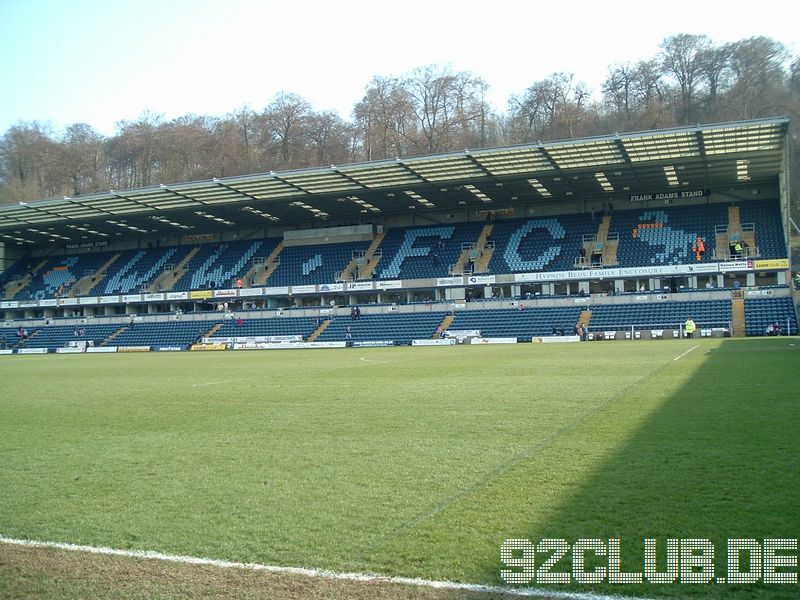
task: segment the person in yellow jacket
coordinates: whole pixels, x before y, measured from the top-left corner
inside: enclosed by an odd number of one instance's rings
[[[686,338],[693,338],[693,335],[696,329],[696,325],[691,316],[685,321],[684,328]]]

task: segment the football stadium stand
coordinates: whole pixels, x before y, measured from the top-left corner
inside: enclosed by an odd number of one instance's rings
[[[230,318],[224,321],[219,329],[212,336],[216,338],[268,336],[285,336],[298,335],[305,339],[312,334],[318,326],[316,317],[287,317],[277,316],[272,318],[246,318],[238,319]]]
[[[596,232],[598,223],[585,214],[573,214],[537,219],[517,220],[495,223],[491,237],[496,247],[489,265],[489,273],[508,273],[542,271],[565,271],[573,268],[575,258],[579,256],[584,236],[590,236]]]
[[[321,342],[340,341],[364,342],[369,341],[392,341],[398,344],[409,344],[415,339],[428,339],[432,338],[447,312],[416,312],[410,313],[363,315],[354,319],[346,316],[333,319],[330,324],[316,340]]]
[[[787,207],[780,182],[788,124],[784,118],[760,120],[451,154],[351,166],[193,183],[59,200],[0,208],[0,257],[6,269],[0,276],[0,331],[9,346],[56,349],[82,342],[123,347],[188,346],[209,335],[221,339],[288,336],[303,341],[405,344],[438,336],[439,331],[479,331],[481,336],[525,341],[558,333],[572,334],[579,319],[593,332],[679,327],[691,315],[700,327],[749,336],[766,335],[768,325],[780,322],[782,334],[797,334],[796,307],[789,270]],[[361,305],[361,317],[350,319],[349,306]],[[29,330],[27,340],[17,337],[19,325]],[[119,210],[125,220],[108,219]],[[181,226],[180,237],[168,227]]]
[[[780,324],[782,335],[798,335],[798,326],[792,299],[788,298],[758,299],[745,299],[746,335],[751,336],[760,336],[767,335],[767,328],[775,323]]]
[[[462,245],[476,242],[483,227],[482,223],[468,223],[457,225],[449,225],[403,228],[394,228],[387,233],[380,247],[382,257],[377,265],[375,279],[417,279],[449,276],[449,267],[457,262],[462,251]]]
[[[499,338],[517,338],[521,341],[529,341],[535,337],[555,335],[572,335],[582,309],[574,306],[534,308],[487,310],[465,311],[456,313],[455,318],[448,329],[453,330],[468,330],[479,331],[482,337]]]
[[[278,256],[279,264],[267,281],[267,286],[281,286],[322,284],[335,282],[338,274],[345,269],[352,258],[354,252],[365,251],[370,242],[350,242],[346,243],[323,244],[285,247]]]
[[[634,328],[643,329],[679,327],[691,316],[699,328],[707,328],[717,327],[722,328],[731,327],[731,300],[705,300],[700,301],[649,302],[630,304],[615,304],[597,305],[592,308],[590,331],[619,330]]]

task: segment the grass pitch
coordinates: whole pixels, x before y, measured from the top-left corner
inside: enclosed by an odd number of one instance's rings
[[[310,351],[0,357],[0,535],[253,562],[502,585],[499,547],[507,538],[621,539],[622,570],[642,572],[643,538],[657,538],[662,553],[667,538],[707,538],[716,545],[716,574],[724,574],[726,538],[800,538],[800,456],[797,433],[800,422],[796,376],[800,355],[793,338],[749,340],[699,340],[478,347],[389,348]],[[736,590],[750,597],[797,597],[799,585],[572,585],[553,589],[653,596],[722,596]],[[0,589],[21,583],[0,563]],[[569,557],[552,570],[570,571]]]

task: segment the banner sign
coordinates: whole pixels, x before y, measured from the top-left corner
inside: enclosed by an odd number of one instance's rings
[[[583,280],[590,279],[610,279],[630,277],[646,277],[684,275],[698,273],[718,272],[723,264],[740,264],[738,263],[711,263],[705,264],[670,265],[623,268],[593,269],[551,272],[520,273],[513,275],[516,283],[554,281],[567,279],[572,280],[579,279]]]
[[[461,286],[464,282],[463,277],[459,276],[455,276],[451,277],[442,277],[436,279],[436,286]]]
[[[756,270],[780,270],[789,269],[789,261],[786,257],[782,259],[758,260],[753,261],[753,268]]]
[[[77,300],[80,305],[94,304],[98,304],[100,301],[100,297],[79,297]],[[116,296],[110,296],[106,298],[114,298],[114,301],[117,301],[118,297]]]
[[[149,352],[151,348],[150,346],[122,346],[117,348],[117,352]]]
[[[47,354],[49,349],[45,348],[22,348],[17,350],[17,354]]]
[[[322,284],[318,287],[320,292],[340,292],[344,291],[344,283],[333,283],[331,284]]]
[[[681,191],[632,195],[629,196],[629,201],[632,202],[658,201],[663,200],[671,200],[687,198],[699,198],[707,196],[707,190],[687,190],[685,191]]]
[[[411,346],[428,346],[451,345],[455,345],[457,341],[453,338],[449,338],[447,339],[426,339],[412,340]]]
[[[752,261],[744,260],[742,261],[732,261],[721,263],[719,263],[720,271],[724,273],[731,271],[739,271],[752,270],[753,265]]]
[[[201,290],[197,291],[189,291],[189,299],[210,299],[212,296],[212,290]]]
[[[444,333],[446,337],[451,338],[463,339],[470,337],[480,337],[481,333],[480,330],[446,330]]]
[[[22,301],[19,301],[19,307],[22,308],[33,308],[38,306],[38,301],[34,300],[26,300]]]
[[[98,299],[100,304],[108,304],[117,303],[121,300],[119,296],[102,296]],[[83,304],[84,299],[81,299],[81,304]],[[98,302],[93,302],[96,303]]]
[[[55,352],[60,354],[83,353],[86,351],[85,347],[62,347],[60,348],[56,348]]]
[[[163,352],[179,352],[184,350],[185,349],[181,346],[158,346],[154,347],[155,352],[156,351]]]
[[[384,290],[391,289],[398,289],[402,287],[402,281],[398,280],[391,280],[387,281],[379,281],[375,282],[376,289]]]
[[[367,281],[363,282],[347,282],[347,291],[356,291],[373,290],[374,286],[372,281]]]
[[[166,300],[184,300],[188,299],[188,292],[166,292]]]
[[[316,285],[291,285],[291,294],[316,293]]]
[[[215,238],[214,234],[206,233],[204,234],[187,234],[181,237],[184,243],[192,243],[213,242]]]
[[[239,296],[244,297],[262,296],[264,292],[264,288],[258,287],[256,288],[243,288],[239,290]]]
[[[144,294],[144,300],[147,301],[161,301],[165,300],[165,294],[163,293],[148,293]]]
[[[254,342],[242,344],[234,344],[232,349],[237,350],[266,349],[266,350],[285,349],[319,349],[342,348],[346,348],[346,342],[285,342],[281,343],[259,342]]]
[[[370,347],[384,347],[393,346],[395,342],[388,340],[377,340],[373,341],[357,341],[352,343],[353,347],[365,348]]]
[[[13,349],[0,349],[0,355],[10,355],[14,353]]]
[[[58,305],[63,306],[73,306],[78,304],[78,298],[62,298],[58,300]]]
[[[130,303],[141,302],[142,300],[142,294],[128,294],[122,296],[122,301],[126,303]]]
[[[473,285],[481,285],[494,284],[496,281],[496,275],[472,275],[467,278],[468,284]]]
[[[20,305],[18,301],[3,301],[1,302],[0,303],[0,308],[16,308]]]
[[[248,336],[226,337],[206,337],[202,338],[202,343],[223,343],[227,344],[236,343],[265,342],[298,342],[303,340],[302,335],[274,335],[272,336]]]
[[[517,338],[513,338],[473,338],[470,340],[470,344],[517,344]]]
[[[52,307],[57,306],[57,300],[54,298],[50,299],[43,299],[39,301],[39,306],[42,307]]]
[[[264,295],[288,295],[289,291],[288,286],[280,286],[276,287],[268,287],[264,288]]]
[[[70,243],[65,246],[68,249],[90,248],[97,247],[103,247],[108,245],[110,243],[107,241],[97,241],[93,242]]]
[[[90,347],[86,349],[86,353],[113,353],[117,352],[118,347],[114,346],[109,346],[105,347]]]
[[[223,351],[227,349],[227,345],[223,343],[215,343],[211,344],[193,344],[190,348],[191,351]]]
[[[557,336],[539,337],[535,337],[532,339],[532,343],[549,343],[572,342],[580,342],[580,337],[576,335],[574,336]]]
[[[214,291],[213,292],[213,297],[237,297],[237,289],[219,289]]]

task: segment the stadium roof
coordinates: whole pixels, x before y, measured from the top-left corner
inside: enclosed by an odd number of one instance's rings
[[[592,201],[626,200],[630,195],[680,190],[712,189],[776,185],[781,172],[789,120],[784,118],[764,119],[549,142],[344,165],[162,185],[154,187],[0,206],[0,241],[10,245],[37,245],[47,242],[94,241],[230,230],[260,229],[266,226],[312,226],[313,222],[372,221],[383,215],[438,209],[447,211],[500,209],[522,203],[584,199]]]

